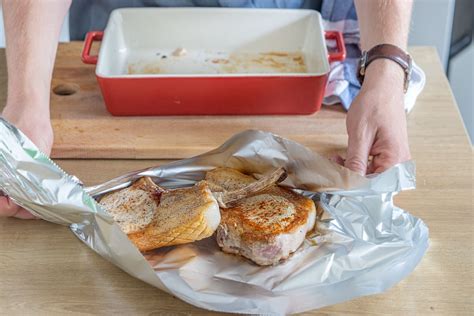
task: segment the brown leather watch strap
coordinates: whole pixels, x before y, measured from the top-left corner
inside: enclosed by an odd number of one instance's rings
[[[395,62],[401,66],[405,74],[404,91],[405,93],[407,91],[410,79],[412,67],[412,60],[410,55],[400,48],[394,45],[390,44],[380,44],[375,46],[369,50],[362,53],[362,56],[359,64],[358,75],[359,82],[362,84],[365,74],[367,68],[374,60],[382,58],[391,60]]]

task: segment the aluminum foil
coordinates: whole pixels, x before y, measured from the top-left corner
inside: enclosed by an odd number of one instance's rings
[[[70,226],[75,235],[92,249],[131,275],[198,307],[211,310],[249,314],[284,314],[307,311],[366,295],[380,293],[400,281],[416,267],[428,247],[428,229],[422,221],[394,205],[393,198],[399,191],[415,188],[415,167],[413,161],[399,164],[381,174],[366,178],[351,172],[333,163],[295,142],[261,131],[246,131],[234,136],[218,148],[202,155],[161,166],[133,172],[94,187],[83,188],[77,178],[69,176],[40,151],[17,129],[0,118],[0,189],[16,202],[46,220]],[[170,188],[188,186],[203,178],[206,171],[218,166],[233,167],[258,176],[280,166],[287,168],[289,177],[282,183],[314,199],[325,211],[325,219],[318,223],[318,232],[308,237],[300,249],[286,261],[274,267],[259,267],[244,259],[220,252],[213,237],[192,244],[162,248],[142,255],[113,221],[94,200],[104,193],[128,186],[134,179],[146,175],[162,186]]]

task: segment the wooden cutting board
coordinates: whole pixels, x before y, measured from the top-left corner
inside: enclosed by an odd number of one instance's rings
[[[95,66],[82,64],[80,57],[83,42],[72,42],[59,45],[53,78],[51,98],[51,114],[55,137],[52,158],[96,158],[127,159],[167,159],[188,157],[205,152],[216,147],[234,134],[247,129],[258,129],[272,132],[302,143],[314,150],[327,152],[335,150],[343,151],[347,140],[345,126],[345,112],[340,106],[326,107],[317,114],[306,116],[216,116],[114,117],[107,112],[95,76]],[[3,50],[1,51],[3,63],[0,68],[0,90],[4,99],[6,93],[6,70]]]

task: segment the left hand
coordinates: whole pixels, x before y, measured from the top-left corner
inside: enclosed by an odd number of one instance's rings
[[[411,159],[408,142],[406,116],[404,108],[404,96],[403,89],[404,75],[402,69],[392,61],[379,59],[370,64],[367,70],[363,85],[359,94],[354,100],[347,114],[346,125],[349,139],[345,166],[350,169],[363,175],[374,173],[379,173],[398,163]],[[370,155],[372,160],[368,162]]]
[[[49,103],[42,107],[34,107],[41,103],[39,102],[31,102],[32,105],[26,105],[22,103],[18,103],[13,105],[7,104],[1,115],[11,123],[13,124],[29,137],[45,154],[49,155],[50,154],[53,141],[53,132],[49,117]],[[13,217],[23,219],[36,219],[38,218],[23,208],[17,205],[8,197],[4,196],[0,192],[0,217]]]

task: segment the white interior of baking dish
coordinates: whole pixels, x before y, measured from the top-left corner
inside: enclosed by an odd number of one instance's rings
[[[247,9],[203,8],[135,8],[115,10],[110,17],[101,46],[96,74],[103,77],[143,77],[244,76],[254,75],[263,76],[309,76],[328,74],[329,68],[321,18],[318,12],[311,10]],[[245,64],[242,69],[223,65],[224,70],[215,69],[212,64],[221,61],[225,62],[230,56],[243,56],[251,60],[256,56],[262,54],[270,54],[276,61],[270,60],[273,64],[280,65],[280,56],[286,53],[291,57],[301,53],[304,57],[305,71],[292,71],[292,66],[285,65],[266,73],[265,69]],[[165,73],[160,72],[161,67],[166,69]]]

